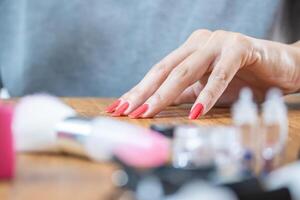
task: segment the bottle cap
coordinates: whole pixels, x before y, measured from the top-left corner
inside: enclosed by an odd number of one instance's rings
[[[279,123],[286,122],[287,120],[287,109],[284,103],[282,94],[280,90],[276,88],[273,88],[268,91],[266,96],[266,100],[263,105],[263,115],[264,123],[269,124],[275,123]]]
[[[240,93],[238,101],[234,104],[232,108],[232,112],[234,123],[238,125],[251,123],[252,124],[256,123],[257,119],[257,107],[253,100],[253,95],[250,89],[248,88],[243,88]]]
[[[214,153],[213,148],[210,141],[211,129],[206,127],[195,126],[187,125],[178,126],[175,131],[175,136],[173,144],[173,166],[179,168],[193,169],[198,168],[205,168],[209,166],[213,165],[214,159]]]
[[[152,124],[150,127],[150,129],[159,133],[160,133],[165,136],[171,138],[173,138],[174,134],[175,126],[171,124]]]

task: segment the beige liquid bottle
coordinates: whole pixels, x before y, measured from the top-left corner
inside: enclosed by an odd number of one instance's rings
[[[262,124],[263,131],[262,148],[261,147],[262,165],[263,173],[267,173],[279,167],[284,161],[285,153],[284,149],[286,144],[288,133],[288,126],[287,109],[284,103],[282,95],[279,89],[272,89],[267,92],[266,100],[263,105]]]
[[[257,106],[253,100],[253,96],[251,90],[248,88],[243,88],[240,93],[238,101],[234,104],[232,109],[233,123],[237,127],[240,137],[240,141],[243,149],[240,156],[241,162],[241,171],[246,175],[252,175],[255,171],[257,160],[257,155],[258,151],[259,141],[257,134],[258,117],[257,110]]]

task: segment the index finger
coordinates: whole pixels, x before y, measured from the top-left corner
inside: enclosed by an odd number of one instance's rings
[[[172,103],[186,88],[194,83],[200,79],[207,70],[210,65],[214,59],[215,55],[214,49],[209,50],[209,49],[198,50],[191,55],[185,60],[176,68],[171,72],[169,76],[157,91],[147,100],[145,104],[147,104],[149,108],[141,117],[151,117],[159,112],[164,108]]]
[[[241,65],[241,56],[239,53],[231,52],[231,53],[223,55],[215,66],[208,80],[206,85],[200,93],[193,106],[192,107],[191,112],[189,116],[190,119],[197,119],[200,115],[204,114],[210,110],[220,97],[223,93],[232,79],[239,69]]]

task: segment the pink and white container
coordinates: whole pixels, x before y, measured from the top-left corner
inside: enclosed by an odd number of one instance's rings
[[[11,124],[12,126],[13,112],[13,106],[8,104],[5,104],[0,102],[0,180],[8,180],[12,178],[13,178],[14,174],[15,162],[15,155],[12,130]]]

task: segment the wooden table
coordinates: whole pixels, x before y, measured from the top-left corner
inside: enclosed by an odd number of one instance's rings
[[[86,200],[112,199],[118,190],[111,184],[111,173],[118,167],[111,163],[94,163],[90,161],[73,157],[60,155],[30,154],[19,154],[17,157],[17,163],[16,176],[14,180],[10,182],[0,182],[0,200],[13,199],[27,200],[40,199],[46,200],[50,199],[61,200],[59,199]],[[231,123],[230,114],[229,109],[219,108],[215,108],[204,117],[199,120],[193,121],[188,121],[187,116],[191,105],[181,105],[183,106],[170,107],[153,119],[143,119],[135,120],[124,117],[119,118],[119,119],[145,126],[149,126],[150,123],[160,123],[164,122],[208,124],[227,124]],[[286,98],[289,105],[289,135],[286,162],[290,162],[296,159],[300,143],[300,97],[296,96],[291,96]],[[65,98],[63,100],[83,116],[91,116],[107,115],[103,110],[113,99],[81,98]]]

